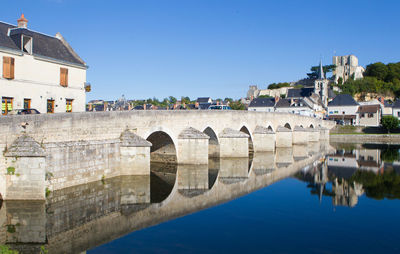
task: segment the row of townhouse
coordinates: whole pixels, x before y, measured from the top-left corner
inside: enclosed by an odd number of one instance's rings
[[[87,103],[86,107],[86,111],[114,111],[137,110],[199,110],[218,109],[222,110],[226,109],[230,109],[228,105],[229,105],[229,101],[214,100],[209,97],[200,97],[193,103],[186,103],[181,101],[177,101],[176,103],[165,106],[159,106],[148,103],[145,103],[145,100],[138,101],[132,100],[126,100],[123,95],[121,98],[115,101],[92,100]],[[139,101],[142,104],[137,105]]]
[[[28,109],[33,108],[42,113],[79,112],[85,112],[86,92],[90,90],[90,85],[86,81],[86,71],[88,67],[85,63],[65,40],[59,32],[54,37],[27,29],[28,20],[22,15],[17,26],[0,22],[0,66],[0,96],[2,100],[1,111],[2,109],[2,115],[6,115],[14,109]]]
[[[272,98],[270,97],[266,98],[260,97],[253,99],[250,103],[248,107],[248,111],[271,112],[277,112],[290,113],[302,115],[322,118],[322,114],[320,114],[318,109],[315,108],[317,105],[307,98],[282,98],[278,97]]]

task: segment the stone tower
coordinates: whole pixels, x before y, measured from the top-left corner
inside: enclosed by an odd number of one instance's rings
[[[319,74],[318,78],[314,81],[314,93],[320,96],[322,103],[325,106],[323,107],[327,107],[328,101],[328,91],[329,81],[326,79],[324,71],[323,72],[322,59],[320,62]]]

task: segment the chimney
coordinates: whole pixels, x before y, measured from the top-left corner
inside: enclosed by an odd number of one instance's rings
[[[275,96],[275,103],[279,103],[277,102],[281,99],[280,98],[279,96]]]
[[[20,19],[17,20],[18,24],[18,28],[27,28],[27,25],[28,21],[24,16],[24,14],[22,14],[20,18]]]
[[[143,109],[146,110],[146,105],[147,107],[146,103],[144,104],[143,105]]]
[[[196,100],[195,104],[195,108],[197,108],[198,110],[199,106],[199,104]]]

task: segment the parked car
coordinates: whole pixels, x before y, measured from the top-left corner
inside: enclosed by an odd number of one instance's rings
[[[32,108],[30,109],[15,109],[9,112],[8,114],[13,115],[22,115],[35,114],[39,114],[41,113],[37,110]]]
[[[222,105],[212,105],[207,109],[212,110],[230,110],[232,109],[228,106]]]

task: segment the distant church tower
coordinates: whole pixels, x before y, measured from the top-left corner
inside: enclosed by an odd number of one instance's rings
[[[319,74],[318,78],[314,81],[314,93],[320,96],[322,103],[326,108],[328,104],[328,86],[329,82],[326,78],[324,73],[322,63],[322,59],[320,62]]]

